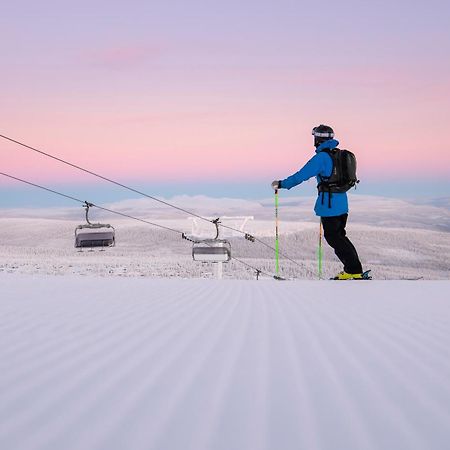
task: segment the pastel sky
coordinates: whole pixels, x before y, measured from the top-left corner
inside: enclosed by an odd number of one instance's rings
[[[255,0],[201,1],[197,0],[133,1],[16,1],[3,4],[0,18],[1,84],[0,133],[124,182],[155,189],[158,195],[192,193],[265,196],[271,181],[291,175],[313,155],[311,128],[321,123],[332,125],[342,146],[357,153],[362,192],[384,194],[381,184],[404,185],[401,194],[450,196],[450,142],[447,136],[450,125],[450,3],[446,1],[345,1]],[[85,190],[94,180],[0,139],[0,170],[51,187],[69,186],[72,194]],[[24,188],[0,177],[0,190],[18,199]]]

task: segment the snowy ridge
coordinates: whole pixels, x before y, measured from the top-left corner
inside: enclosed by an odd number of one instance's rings
[[[197,277],[206,278],[212,277],[214,272],[212,265],[199,265],[192,261],[190,243],[181,239],[180,235],[95,210],[91,220],[111,223],[116,229],[117,246],[104,252],[79,253],[73,248],[74,228],[84,221],[84,210],[78,207],[41,210],[1,210],[0,225],[0,272],[16,272],[30,274],[93,274],[107,276]],[[404,200],[352,195],[350,219],[346,230],[357,248],[364,267],[371,270],[377,279],[400,279],[406,277],[423,277],[427,279],[448,279],[450,275],[450,211],[444,207],[408,203]],[[311,211],[314,197],[294,197],[284,198],[280,195],[280,251],[298,264],[281,258],[282,277],[315,279],[317,271],[318,220]],[[192,197],[183,196],[171,199],[174,203],[210,217],[237,216],[255,217],[246,224],[245,230],[274,247],[274,220],[273,199],[254,201],[235,199],[213,199],[202,196]],[[148,199],[133,199],[107,206],[124,213],[135,214],[144,219],[187,233],[194,233],[193,224],[188,215],[159,205]],[[221,228],[221,237],[230,238],[233,255],[260,269],[272,274],[274,270],[274,251],[258,243],[250,243],[241,236]],[[324,277],[334,276],[342,268],[332,250],[324,243]],[[254,278],[255,272],[235,262],[226,265],[224,273],[226,278],[243,279]],[[203,237],[214,237],[215,230],[211,223],[200,221]],[[237,229],[240,225],[226,218],[224,224]]]
[[[238,281],[119,279],[64,277],[33,277],[2,274],[0,280],[2,291],[0,322],[0,448],[9,450],[78,449],[225,449],[403,449],[448,448],[450,413],[450,311],[448,303],[449,282],[252,282]]]
[[[175,234],[127,221],[115,221],[117,246],[106,251],[80,252],[73,248],[73,230],[78,222],[48,219],[21,219],[0,219],[0,272],[32,274],[69,274],[115,276],[209,278],[214,276],[213,264],[200,264],[192,261],[191,244]],[[364,266],[372,271],[376,279],[399,279],[405,277],[423,277],[427,279],[448,279],[450,275],[450,236],[448,232],[420,229],[376,227],[351,223],[348,227],[348,234],[357,247]],[[317,262],[316,255],[318,235],[318,223],[304,222],[281,222],[280,250],[298,263],[281,259],[282,275],[289,278],[312,279],[317,278]],[[269,273],[274,273],[274,252],[263,245],[248,242],[242,237],[230,237],[233,255]],[[248,223],[246,230],[274,246],[273,221],[254,220]],[[256,277],[254,272],[233,261],[224,267],[225,278],[250,279]],[[331,249],[324,243],[324,277],[330,277],[342,269]],[[158,222],[189,233],[191,225],[187,219]]]
[[[351,222],[365,225],[427,229],[439,231],[450,231],[450,211],[448,206],[450,198],[446,197],[435,199],[412,201],[408,200],[355,194],[352,190],[349,195],[350,199]],[[236,198],[212,198],[205,196],[188,196],[184,195],[162,200],[201,215],[219,217],[237,215],[254,216],[256,220],[273,221],[274,211],[274,199],[270,198],[259,200],[248,200]],[[179,220],[183,218],[183,213],[145,198],[118,201],[104,205],[113,210],[151,220]],[[36,208],[0,209],[1,216],[5,218],[23,218],[71,220],[80,221],[84,216],[84,210],[79,206],[68,208]],[[312,211],[316,196],[300,197],[285,196],[282,190],[280,196],[280,218],[283,223],[303,221],[317,222]],[[94,221],[99,217],[103,220],[117,221],[117,216],[102,212],[94,211],[91,216]]]

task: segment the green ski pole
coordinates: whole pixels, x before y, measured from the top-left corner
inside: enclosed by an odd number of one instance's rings
[[[321,279],[322,277],[322,267],[323,255],[322,236],[322,222],[320,218],[319,233],[319,242],[317,255],[318,257],[318,278]]]
[[[278,215],[278,190],[275,190],[275,246],[276,266],[276,275],[279,276],[279,244]]]

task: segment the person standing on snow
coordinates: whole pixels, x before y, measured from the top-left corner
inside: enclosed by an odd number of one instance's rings
[[[319,189],[318,197],[314,208],[316,215],[320,217],[323,226],[325,239],[329,245],[333,248],[336,255],[344,265],[344,270],[333,278],[339,280],[356,279],[363,279],[363,270],[356,249],[346,235],[346,226],[348,215],[348,201],[346,192],[332,192]],[[283,180],[276,180],[272,182],[273,189],[290,189],[315,176],[319,184],[331,177],[333,170],[333,158],[327,151],[337,148],[339,142],[334,139],[334,132],[332,128],[323,124],[312,129],[314,138],[315,154],[299,171]]]

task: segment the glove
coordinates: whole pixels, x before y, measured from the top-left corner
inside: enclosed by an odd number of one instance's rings
[[[278,180],[274,180],[271,185],[274,190],[277,190],[281,188],[281,182]]]

